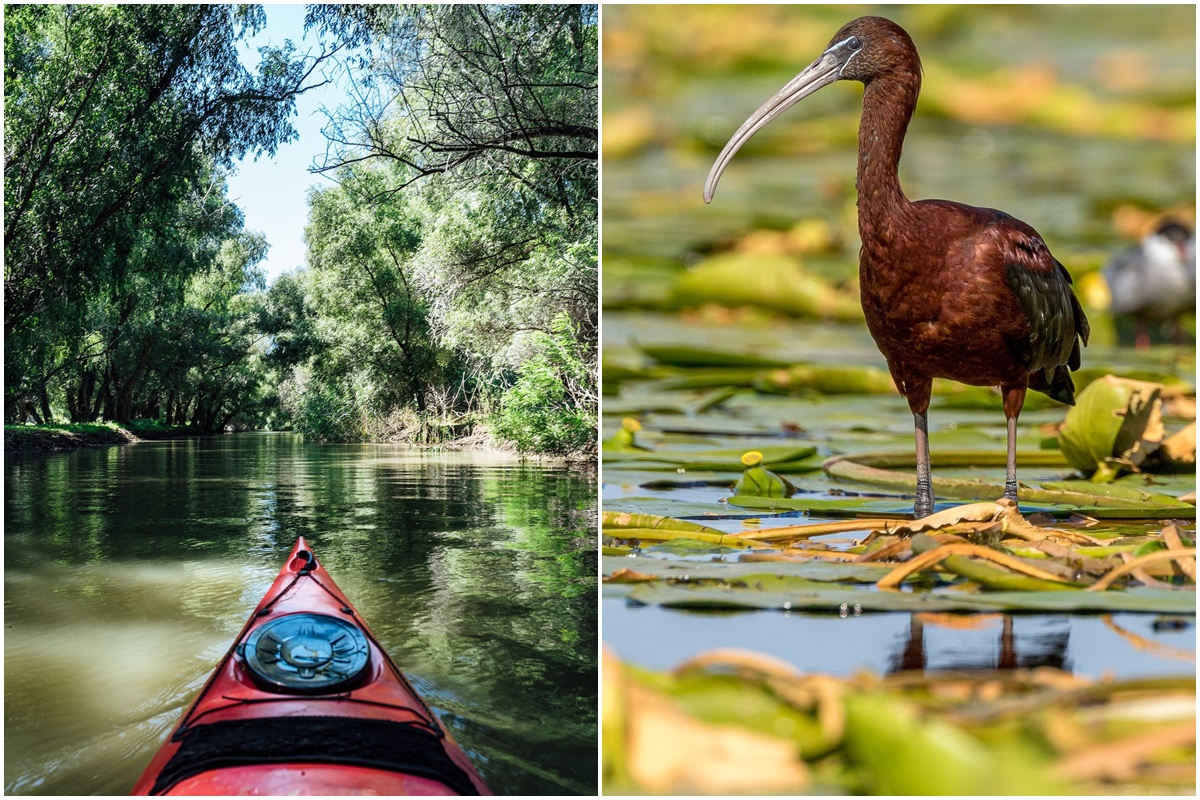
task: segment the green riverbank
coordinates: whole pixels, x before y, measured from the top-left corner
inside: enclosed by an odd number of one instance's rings
[[[136,422],[129,426],[121,426],[110,423],[78,423],[58,425],[4,425],[4,452],[49,452],[101,446],[118,445],[153,439],[165,439],[209,435],[195,426],[167,426],[146,422]]]

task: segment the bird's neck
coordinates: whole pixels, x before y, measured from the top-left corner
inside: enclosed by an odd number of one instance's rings
[[[920,85],[918,66],[916,71],[906,72],[897,77],[890,76],[877,78],[866,84],[859,134],[857,184],[860,234],[864,242],[890,239],[900,225],[911,204],[904,194],[899,182],[898,169],[905,135],[914,110]]]

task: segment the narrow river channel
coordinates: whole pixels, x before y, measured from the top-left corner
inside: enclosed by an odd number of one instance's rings
[[[9,794],[126,794],[267,589],[297,536],[302,534],[396,660],[467,752],[497,794],[593,794],[597,787],[597,611],[594,471],[534,466],[496,455],[415,452],[392,445],[312,445],[287,434],[244,434],[82,450],[62,455],[5,455],[5,791]]]

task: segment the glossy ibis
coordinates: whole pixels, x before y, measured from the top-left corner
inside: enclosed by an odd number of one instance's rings
[[[1112,297],[1111,310],[1113,314],[1132,317],[1135,324],[1135,344],[1139,347],[1149,347],[1149,323],[1173,322],[1176,342],[1180,337],[1178,316],[1189,310],[1194,310],[1196,283],[1194,234],[1178,220],[1166,219],[1135,247],[1117,255],[1103,271]]]
[[[840,28],[821,56],[754,112],[734,134],[715,161],[704,188],[704,201],[711,201],[719,178],[741,145],[794,104],[836,80],[855,80],[864,84],[857,167],[861,302],[869,331],[887,361],[891,375],[914,415],[917,469],[916,516],[931,514],[934,502],[929,463],[927,415],[933,378],[942,377],[968,384],[1000,387],[1007,424],[1007,471],[1004,495],[1016,500],[1015,445],[1017,419],[1029,387],[1067,404],[1074,404],[1074,385],[1069,373],[1080,365],[1080,341],[1087,343],[1089,328],[1066,271],[1032,227],[1000,211],[941,200],[909,201],[900,187],[898,169],[903,143],[921,85],[921,62],[911,38],[900,26],[882,17],[861,17]]]

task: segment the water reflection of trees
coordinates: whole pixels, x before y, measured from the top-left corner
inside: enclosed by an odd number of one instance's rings
[[[201,441],[174,441],[13,460],[6,467],[6,552],[10,577],[23,561],[105,567],[72,578],[72,596],[84,605],[111,583],[110,566],[118,561],[140,574],[165,559],[222,566],[201,592],[178,586],[196,609],[232,608],[242,620],[259,596],[242,584],[247,575],[274,573],[298,534],[304,535],[389,651],[412,677],[466,748],[484,757],[488,780],[505,792],[587,794],[595,791],[597,629],[595,472],[482,462],[469,456],[424,454],[370,445],[307,445],[290,436],[249,434]]]
[[[532,466],[489,465],[432,457],[411,460],[337,459],[323,466],[323,481],[305,481],[303,496],[280,499],[281,513],[308,518],[315,512],[342,525],[313,534],[312,545],[359,607],[389,651],[410,672],[465,746],[488,754],[488,779],[508,791],[546,791],[550,786],[569,793],[594,791],[597,642],[594,474]],[[531,764],[539,765],[543,776],[531,781]]]

